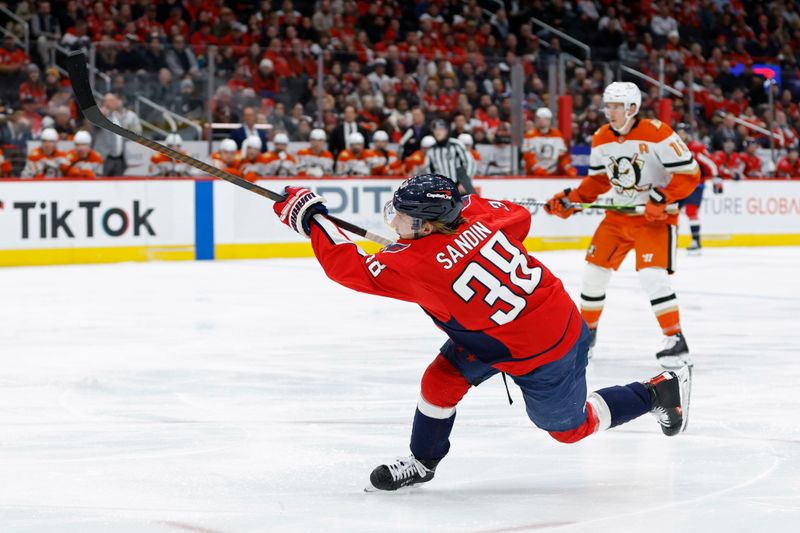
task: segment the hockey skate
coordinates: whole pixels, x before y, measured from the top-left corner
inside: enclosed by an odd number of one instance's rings
[[[702,247],[700,241],[698,240],[693,239],[687,249],[688,254],[691,255],[700,255]]]
[[[664,342],[664,346],[662,350],[656,353],[657,358],[662,367],[668,370],[675,370],[687,365],[691,366],[692,362],[689,353],[688,346],[682,333],[680,332],[673,335],[665,337]]]
[[[394,491],[400,488],[424,483],[433,479],[438,460],[418,460],[412,455],[408,457],[401,457],[391,464],[380,465],[373,470],[370,476],[371,486],[365,487],[365,492],[386,491]]]
[[[688,422],[690,403],[692,371],[690,367],[686,366],[676,371],[670,371],[664,372],[653,378],[645,384],[650,396],[651,404],[651,413],[657,418],[664,434],[668,436],[674,436],[686,429]]]

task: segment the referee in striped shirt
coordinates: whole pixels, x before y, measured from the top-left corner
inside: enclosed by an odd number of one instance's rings
[[[471,194],[476,192],[472,183],[472,179],[476,171],[475,161],[470,157],[462,143],[456,139],[450,138],[448,125],[444,120],[438,119],[432,122],[432,132],[437,143],[426,152],[425,165],[427,172],[439,174],[449,177],[458,185],[460,192],[467,194]]]

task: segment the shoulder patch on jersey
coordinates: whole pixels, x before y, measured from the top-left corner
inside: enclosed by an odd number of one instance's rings
[[[403,243],[391,243],[383,248],[382,251],[384,253],[398,253],[406,249],[411,245]]]
[[[617,141],[617,137],[608,124],[606,124],[597,129],[597,130],[592,137],[592,147],[593,147]]]
[[[669,126],[657,119],[642,119],[637,127],[629,133],[628,140],[643,141],[653,143],[659,143],[670,137],[673,133]]]

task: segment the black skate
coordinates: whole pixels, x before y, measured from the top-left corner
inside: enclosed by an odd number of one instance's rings
[[[596,329],[591,329],[590,327],[589,331],[590,335],[590,339],[588,353],[588,359],[591,359],[593,357],[593,353],[594,347],[596,343],[596,337],[597,333]]]
[[[427,482],[434,478],[435,468],[440,460],[417,460],[413,455],[399,458],[395,462],[387,465],[380,465],[373,470],[370,476],[371,487],[364,488],[366,492],[380,491],[394,491],[400,488]]]
[[[685,430],[688,424],[691,388],[691,368],[687,366],[675,372],[670,371],[662,373],[648,381],[645,385],[649,393],[652,407],[651,412],[658,420],[664,434],[668,436],[673,436]]]
[[[688,346],[682,333],[680,333],[666,337],[664,341],[664,348],[655,354],[662,367],[668,370],[675,370],[687,365],[691,366],[692,362],[689,353]]]
[[[698,240],[692,239],[691,243],[690,244],[687,249],[689,255],[700,255],[702,247],[700,241]]]

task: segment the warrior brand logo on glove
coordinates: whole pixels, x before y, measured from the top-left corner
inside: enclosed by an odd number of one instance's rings
[[[286,187],[285,189],[287,196],[283,201],[276,202],[273,208],[280,220],[282,222],[298,233],[307,237],[310,236],[310,219],[315,214],[327,214],[327,210],[323,204],[326,200],[306,188],[296,187]]]

